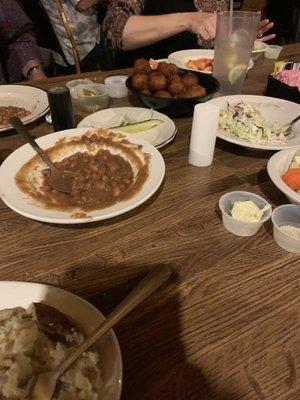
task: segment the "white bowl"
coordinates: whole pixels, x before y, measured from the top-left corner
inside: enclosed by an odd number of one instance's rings
[[[289,201],[295,204],[300,204],[300,195],[289,187],[282,179],[282,175],[287,171],[292,160],[297,150],[300,150],[300,148],[292,148],[283,150],[274,154],[270,159],[267,166],[267,170],[270,177],[273,182],[282,193],[287,197]]]
[[[0,309],[19,307],[27,308],[32,302],[38,302],[42,301],[64,313],[69,317],[88,335],[92,333],[95,328],[105,321],[104,316],[92,305],[83,299],[71,293],[61,289],[43,284],[27,282],[5,281],[0,281]],[[100,368],[102,373],[103,385],[101,389],[101,400],[120,400],[122,384],[122,359],[119,345],[113,330],[110,330],[103,338],[95,343],[100,355]]]
[[[269,47],[269,45],[263,42],[257,41],[255,42],[258,47],[256,50],[252,50],[251,54],[251,58],[254,60],[257,60]]]

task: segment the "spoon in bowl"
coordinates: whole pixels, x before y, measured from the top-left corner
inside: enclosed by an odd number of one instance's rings
[[[73,183],[75,176],[72,171],[61,170],[57,169],[54,164],[51,160],[48,155],[37,143],[33,137],[25,126],[18,117],[10,117],[9,122],[17,132],[21,134],[32,147],[39,155],[42,159],[48,166],[50,170],[50,175],[47,181],[47,184],[57,191],[70,194],[72,190]]]
[[[52,370],[40,374],[33,389],[32,396],[32,400],[51,400],[54,393],[57,382],[59,378],[78,358],[82,354],[107,332],[118,322],[157,289],[170,277],[171,269],[167,266],[162,265],[156,268],[147,275],[142,281],[108,317],[99,327],[95,329],[91,335],[81,344],[76,347],[66,358],[62,363]]]

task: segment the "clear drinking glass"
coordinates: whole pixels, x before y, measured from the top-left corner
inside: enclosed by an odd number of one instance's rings
[[[242,89],[250,59],[252,50],[254,43],[261,14],[258,12],[229,11],[218,13],[217,19],[217,26],[214,53],[214,69],[213,73],[220,83],[220,88],[219,95],[224,95],[239,94]]]

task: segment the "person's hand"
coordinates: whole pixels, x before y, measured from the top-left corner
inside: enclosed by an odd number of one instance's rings
[[[271,34],[264,36],[264,34],[272,28],[273,28],[274,24],[267,19],[265,19],[260,21],[259,26],[257,32],[257,40],[265,42],[270,40],[274,38],[276,36],[275,34]]]
[[[82,12],[83,12],[93,7],[99,3],[101,1],[99,0],[80,0],[75,7],[77,11]]]
[[[42,68],[38,68],[28,72],[27,79],[29,80],[33,80],[46,79],[47,77],[44,72]]]
[[[210,40],[215,38],[216,33],[216,29],[217,13],[210,13],[194,12],[188,14],[189,22],[189,28],[188,30],[200,37],[204,40]]]

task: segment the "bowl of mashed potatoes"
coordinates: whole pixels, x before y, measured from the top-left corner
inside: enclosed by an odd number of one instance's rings
[[[21,282],[0,282],[0,399],[31,400],[31,393],[39,373],[49,370],[60,364],[69,351],[84,340],[85,336],[91,333],[105,318],[91,305],[80,298],[63,290],[40,284]],[[59,380],[53,400],[119,400],[121,392],[122,372],[122,363],[119,345],[112,330],[106,336],[87,351],[65,372]]]

